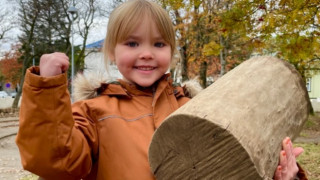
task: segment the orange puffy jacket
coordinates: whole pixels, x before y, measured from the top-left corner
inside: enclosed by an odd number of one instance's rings
[[[20,126],[16,141],[19,148],[23,167],[47,180],[53,179],[66,180],[80,179],[115,180],[149,180],[154,179],[149,167],[147,154],[149,144],[155,130],[168,115],[188,101],[185,91],[180,87],[174,87],[168,75],[162,76],[155,91],[148,89],[139,89],[122,81],[99,85],[94,89],[100,96],[90,99],[79,101],[71,105],[67,87],[67,78],[65,74],[47,78],[39,76],[39,68],[34,67],[28,69],[26,74],[20,111]],[[308,179],[300,166],[298,176],[300,180]],[[87,87],[83,87],[83,91],[88,91]],[[84,99],[81,95],[79,99]]]
[[[26,73],[20,113],[20,126],[16,141],[20,151],[23,167],[28,170],[46,179],[70,180],[74,179],[123,180],[135,179],[140,180],[150,180],[155,179],[148,164],[148,148],[154,131],[167,116],[189,100],[185,95],[181,87],[174,87],[168,75],[164,75],[159,81],[156,90],[140,89],[133,85],[128,84],[120,80],[114,83],[103,84],[98,90],[101,94],[96,98],[75,102],[72,106],[67,88],[67,79],[66,74],[46,78],[39,76],[39,67],[31,67]]]

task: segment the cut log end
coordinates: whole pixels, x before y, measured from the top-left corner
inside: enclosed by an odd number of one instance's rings
[[[156,132],[151,143],[149,151],[149,159],[151,166],[151,168],[157,179],[161,180],[170,179],[255,179],[263,179],[264,175],[259,175],[249,155],[236,138],[228,131],[227,127],[220,127],[204,119],[187,115],[176,115],[178,116],[173,116],[166,120]]]

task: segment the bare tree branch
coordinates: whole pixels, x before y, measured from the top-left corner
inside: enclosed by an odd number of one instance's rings
[[[6,39],[7,37],[8,32],[14,28],[16,24],[12,20],[12,13],[9,12],[9,8],[8,10],[5,6],[0,6],[0,40]]]

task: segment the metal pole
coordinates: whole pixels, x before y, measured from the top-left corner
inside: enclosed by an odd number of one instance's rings
[[[70,15],[72,16],[71,23],[71,31],[72,45],[71,43],[72,48],[72,52],[71,59],[72,57],[71,64],[72,67],[71,68],[71,95],[73,95],[74,91],[73,92],[74,88],[73,86],[74,74],[74,36],[73,27],[73,23],[74,17],[73,19],[73,14]]]
[[[32,45],[32,49],[33,61],[33,66],[35,66],[35,62],[34,53],[34,45],[32,43],[31,47]]]
[[[73,26],[74,18],[74,14],[78,13],[77,12],[77,9],[73,6],[71,6],[70,8],[69,6],[68,13],[70,13],[72,17],[71,18],[71,39],[72,37],[71,44],[71,48],[72,52],[71,57],[71,101],[73,101],[72,96],[74,92],[73,79],[74,81],[74,30]]]

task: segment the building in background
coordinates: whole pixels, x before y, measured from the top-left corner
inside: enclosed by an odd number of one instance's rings
[[[312,104],[313,110],[316,112],[320,112],[320,74],[315,74],[317,75],[313,75],[313,76],[306,79],[306,85],[308,92],[310,100]]]
[[[87,55],[85,59],[85,64],[84,75],[88,74],[89,73],[93,73],[107,77],[108,80],[115,80],[121,78],[122,78],[122,76],[117,67],[114,63],[109,62],[107,68],[108,66],[108,71],[106,71],[106,67],[104,62],[104,58],[103,54],[101,50],[103,45],[103,40],[99,40],[99,41],[86,45],[86,51]]]

